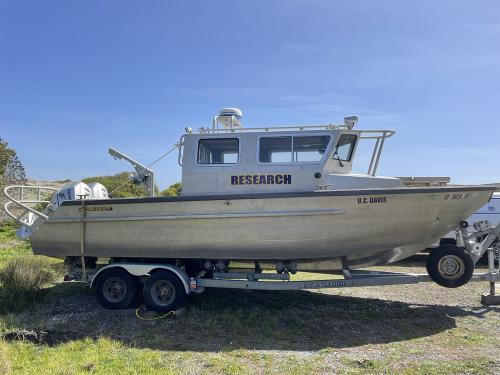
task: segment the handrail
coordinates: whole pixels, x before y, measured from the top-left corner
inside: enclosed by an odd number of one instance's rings
[[[214,134],[237,133],[242,133],[284,131],[302,131],[325,130],[344,130],[359,134],[361,139],[373,139],[388,138],[394,135],[396,131],[388,129],[362,130],[353,129],[346,125],[339,125],[330,124],[326,125],[282,126],[271,127],[251,128],[214,129],[208,128],[203,128],[199,129],[199,134]]]
[[[391,130],[358,130],[361,139],[373,139],[388,138],[393,136],[396,132],[397,131]],[[365,135],[367,136],[362,136],[365,134],[377,134],[375,135],[371,136]]]
[[[351,130],[355,132],[370,133],[376,133],[374,132],[383,133],[391,133],[391,135],[395,133],[395,131],[387,129],[375,130],[364,130],[352,129],[351,125],[325,124],[320,124],[318,125],[301,125],[279,126],[274,126],[253,128],[242,128],[220,129],[207,128],[203,127],[199,129],[199,133],[203,134],[218,133],[231,133],[258,132],[279,131],[296,130],[300,131],[315,130]]]
[[[29,224],[23,218],[27,212],[31,212],[33,214],[46,220],[48,216],[36,210],[27,204],[50,203],[50,201],[40,199],[42,190],[46,190],[54,192],[59,190],[51,187],[39,186],[11,185],[4,188],[3,192],[8,200],[4,205],[4,209],[8,216],[17,221],[18,223],[29,226]],[[34,189],[38,199],[23,199],[26,190]],[[17,215],[10,211],[10,206],[13,205],[25,210],[21,214]],[[19,198],[15,198],[13,197],[15,189],[19,189]]]
[[[349,129],[349,127],[345,125],[326,124],[322,125],[304,125],[282,126],[274,126],[255,128],[238,128],[224,129],[202,128],[198,131],[203,134],[210,133],[217,133],[250,132],[263,132],[278,130],[276,131],[289,130],[297,130],[301,131],[306,130],[321,130],[326,129],[330,130],[341,129]]]

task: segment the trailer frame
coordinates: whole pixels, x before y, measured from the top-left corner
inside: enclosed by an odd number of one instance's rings
[[[181,283],[180,288],[187,294],[196,294],[201,293],[207,288],[283,291],[378,286],[413,284],[432,281],[431,277],[427,274],[363,270],[351,270],[346,262],[341,273],[344,278],[339,278],[320,280],[291,280],[289,273],[262,273],[256,262],[255,270],[228,269],[223,271],[208,272],[204,270],[200,272],[194,277],[190,277],[183,266],[165,263],[116,262],[94,269],[86,269],[85,261],[82,257],[81,267],[75,267],[72,274],[65,277],[65,281],[83,281],[91,287],[95,286],[95,281],[108,270],[120,268],[124,270],[143,284],[148,284],[144,281],[159,271],[172,273]],[[488,252],[488,272],[474,273],[468,282],[486,281],[490,284],[489,292],[481,295],[481,302],[486,305],[500,305],[500,295],[496,293],[495,283],[500,281],[500,228],[500,224],[494,227],[489,226],[488,222],[479,222],[474,224],[475,232],[471,234],[467,232],[468,222],[462,221],[457,231],[457,238],[460,237],[462,247],[469,255],[475,265],[485,252]],[[471,240],[478,237],[484,238],[481,242],[477,243]]]
[[[122,268],[135,277],[148,277],[158,270],[165,270],[171,272],[179,278],[187,294],[200,294],[207,288],[282,291],[327,289],[414,284],[432,281],[428,274],[363,270],[350,270],[343,273],[344,278],[338,278],[314,280],[290,280],[290,274],[257,273],[252,271],[234,270],[227,272],[214,272],[211,278],[203,277],[189,277],[184,268],[169,264],[150,264],[127,262],[110,264],[95,270],[86,269],[86,284],[92,288],[95,284],[95,280],[108,269]],[[483,294],[480,301],[486,305],[500,305],[500,295],[496,294],[495,283],[500,281],[500,263],[497,259],[498,249],[494,247],[488,249],[488,272],[474,273],[469,282],[489,282],[490,286],[489,293]],[[65,280],[84,281],[81,268],[75,268],[74,273]]]

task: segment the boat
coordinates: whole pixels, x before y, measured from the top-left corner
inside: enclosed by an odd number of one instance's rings
[[[497,226],[500,222],[500,192],[496,191],[498,192],[493,193],[492,197],[489,202],[488,202],[478,210],[467,220],[472,223],[480,221],[487,221],[493,226]]]
[[[486,204],[481,207],[468,218],[465,220],[469,223],[478,223],[477,225],[468,227],[468,233],[471,234],[477,230],[479,223],[488,223],[489,226],[494,227],[498,226],[500,223],[500,192],[497,190]],[[441,238],[440,241],[435,243],[432,247],[437,247],[444,244],[455,244],[460,242],[461,235],[455,231],[451,231]],[[475,238],[475,242],[481,242],[482,236],[481,234],[479,237]]]
[[[113,262],[133,259],[138,262],[158,261],[191,264],[196,261],[203,267],[217,267],[222,271],[231,261],[275,268],[279,272],[344,270],[392,263],[409,257],[439,240],[489,201],[495,189],[491,186],[406,186],[401,179],[376,175],[385,142],[396,133],[392,130],[360,130],[356,128],[357,116],[346,117],[343,124],[308,125],[249,128],[241,126],[242,112],[234,108],[224,108],[212,120],[212,126],[195,131],[188,127],[177,144],[179,165],[182,169],[182,194],[178,197],[142,197],[122,199],[110,198],[102,185],[89,186],[80,182],[69,184],[55,193],[46,209],[42,212],[12,196],[13,187],[5,191],[12,198],[5,209],[12,211],[10,204],[20,205],[24,212],[21,216],[10,214],[22,223],[22,235],[29,238],[34,254],[73,259],[109,258]],[[352,170],[359,143],[365,141],[374,143],[367,174],[354,174]],[[137,171],[134,179],[147,183],[154,196],[153,171],[128,158]]]

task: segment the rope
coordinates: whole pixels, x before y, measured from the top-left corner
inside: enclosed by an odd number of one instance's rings
[[[155,164],[176,149],[179,148],[179,143],[176,143],[172,149],[167,152],[150,164],[149,163],[148,168]]]
[[[170,311],[165,314],[158,316],[159,315],[152,317],[145,317],[140,315],[141,310],[147,311],[145,307],[145,305],[140,305],[135,311],[136,316],[141,320],[147,321],[151,321],[158,320],[165,318],[171,315],[173,316],[177,315],[176,314],[174,310]]]

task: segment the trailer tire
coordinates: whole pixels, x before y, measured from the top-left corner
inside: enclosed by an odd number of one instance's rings
[[[467,283],[472,277],[474,270],[474,262],[468,253],[466,253],[464,249],[453,245],[444,245],[435,249],[429,254],[426,265],[429,276],[433,281],[442,286],[450,288],[457,288]]]
[[[441,238],[439,244],[440,246],[453,245],[455,246],[457,243],[456,239],[452,238]]]
[[[137,283],[134,277],[125,270],[121,268],[110,268],[99,274],[95,284],[96,297],[101,305],[106,308],[116,310],[129,308],[137,294]]]
[[[184,286],[178,276],[167,270],[157,270],[147,279],[144,285],[143,292],[144,299],[147,309],[160,312],[166,312],[174,310],[179,307],[181,307],[185,304],[187,296]]]

